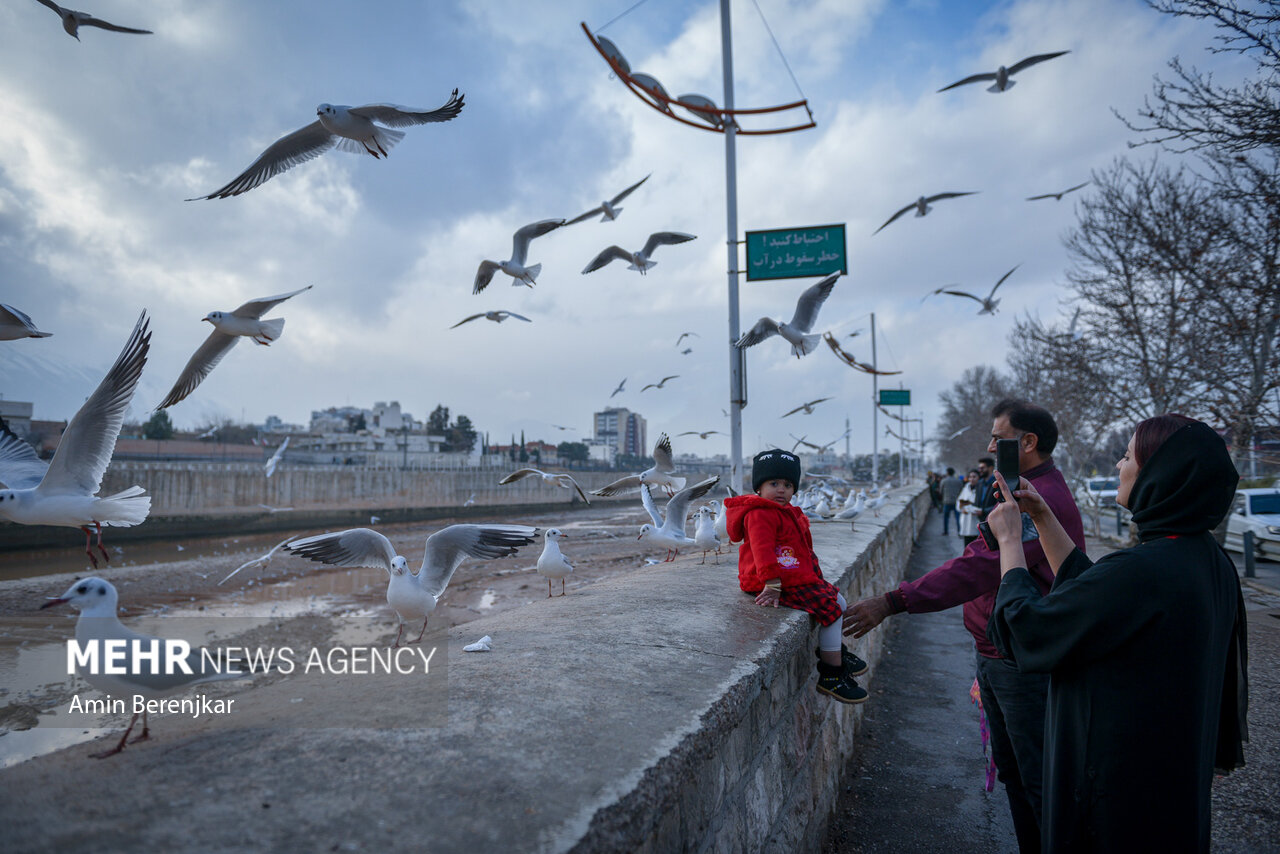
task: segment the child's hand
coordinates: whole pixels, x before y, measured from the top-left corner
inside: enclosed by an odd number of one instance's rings
[[[781,595],[781,590],[776,588],[766,587],[755,597],[755,604],[762,606],[767,606],[778,607]]]

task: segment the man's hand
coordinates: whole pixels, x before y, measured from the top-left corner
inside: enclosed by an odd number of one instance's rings
[[[886,618],[891,615],[889,604],[883,596],[879,596],[862,600],[853,604],[846,609],[843,616],[842,634],[860,638],[876,627]]]

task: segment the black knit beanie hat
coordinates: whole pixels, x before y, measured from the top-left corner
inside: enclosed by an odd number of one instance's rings
[[[776,448],[758,453],[753,459],[752,478],[752,490],[757,493],[762,483],[774,479],[784,479],[791,482],[795,489],[799,490],[802,473],[800,460],[795,454]]]

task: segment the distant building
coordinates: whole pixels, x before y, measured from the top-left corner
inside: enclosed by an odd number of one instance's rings
[[[412,415],[402,411],[398,401],[377,401],[370,410],[354,407],[331,407],[324,410],[312,411],[308,432],[325,434],[357,432],[362,429],[377,437],[384,437],[390,434],[411,433],[425,433],[424,424],[414,420]]]
[[[596,442],[613,446],[615,455],[648,456],[650,452],[647,440],[647,424],[642,416],[627,409],[610,407],[594,414],[594,438]]]
[[[33,408],[33,403],[27,402],[0,399],[0,415],[15,434],[22,438],[27,439],[31,431]]]

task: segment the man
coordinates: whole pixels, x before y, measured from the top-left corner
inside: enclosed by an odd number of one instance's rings
[[[977,489],[977,505],[979,512],[979,521],[984,521],[997,502],[995,496],[994,460],[990,457],[983,457],[978,460],[979,483]],[[989,446],[989,450],[994,447],[994,442]]]
[[[985,634],[1000,581],[1000,557],[979,538],[966,547],[963,554],[888,593],[854,603],[845,611],[843,632],[860,638],[892,614],[936,612],[963,604],[964,624],[974,638],[977,655],[977,679],[991,734],[991,746],[1000,781],[1004,783],[1021,852],[1039,852],[1044,722],[1048,674],[1024,674],[1001,658]],[[1055,421],[1047,410],[1023,400],[1005,399],[995,405],[989,451],[994,452],[997,439],[1016,439],[1019,444],[1019,469],[1048,504],[1076,546],[1084,548],[1083,524],[1072,494],[1051,456],[1059,435]],[[1054,579],[1038,539],[1023,543],[1029,571],[1044,594]],[[981,464],[991,471],[994,463],[985,457]]]
[[[957,529],[959,525],[959,517],[956,505],[958,497],[964,485],[964,481],[957,476],[954,467],[947,467],[946,472],[946,477],[942,479],[940,486],[943,518],[943,536],[948,534],[949,521],[954,515]]]

